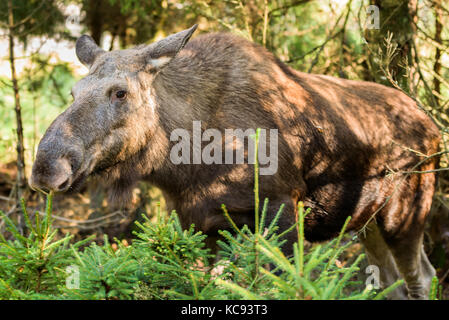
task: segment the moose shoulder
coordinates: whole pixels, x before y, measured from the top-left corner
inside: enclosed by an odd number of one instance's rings
[[[273,215],[283,203],[284,212],[279,223],[282,231],[294,224],[296,203],[302,201],[313,210],[306,218],[306,237],[313,241],[327,240],[337,234],[348,216],[352,216],[349,229],[355,230],[372,220],[363,241],[371,263],[381,267],[381,283],[386,286],[403,276],[407,286],[396,291],[396,297],[426,298],[431,279],[435,272],[424,253],[422,243],[424,223],[430,209],[435,183],[434,170],[438,164],[439,131],[433,122],[418,108],[413,100],[397,90],[373,83],[347,80],[298,72],[285,65],[262,47],[230,34],[205,34],[188,42],[196,26],[154,43],[125,50],[106,52],[99,48],[88,35],[79,38],[76,47],[78,57],[91,71],[72,88],[74,103],[53,122],[40,142],[30,181],[31,188],[63,192],[76,189],[91,175],[100,175],[110,180],[113,199],[126,199],[137,180],[147,180],[162,189],[171,208],[176,209],[184,226],[194,223],[196,227],[213,237],[219,229],[229,228],[219,206],[224,203],[237,224],[253,225],[253,187],[254,175],[248,152],[242,153],[245,161],[235,162],[225,160],[225,152],[237,150],[240,146],[224,138],[229,130],[244,132],[257,128],[277,133],[275,144],[265,143],[266,154],[275,157],[276,165],[271,173],[260,176],[260,197],[270,199],[268,213]],[[181,161],[173,161],[172,151],[177,142],[173,140],[174,132],[188,133],[187,140],[203,134]],[[211,162],[195,160],[195,154],[206,140],[214,151]],[[291,232],[283,249],[288,254],[295,239],[295,232]],[[409,171],[425,171],[420,175]],[[266,134],[266,142],[273,137]]]

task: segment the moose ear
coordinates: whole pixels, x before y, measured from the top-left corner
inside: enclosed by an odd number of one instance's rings
[[[82,35],[81,37],[77,39],[76,44],[76,54],[81,63],[90,68],[94,61],[97,56],[105,52],[104,50],[100,48],[90,36],[86,35]]]
[[[189,40],[193,33],[197,28],[198,24],[196,24],[190,28],[169,36],[163,39],[144,48],[145,63],[151,68],[156,70],[160,70],[170,62],[186,44]]]

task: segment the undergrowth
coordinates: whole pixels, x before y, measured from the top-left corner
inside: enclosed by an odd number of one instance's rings
[[[23,234],[5,213],[0,212],[1,218],[6,222],[8,237],[0,233],[0,299],[233,299],[383,299],[392,290],[404,282],[399,281],[384,291],[376,290],[356,280],[364,257],[362,253],[353,261],[343,265],[337,261],[346,251],[353,241],[342,241],[348,218],[339,237],[329,242],[306,248],[304,237],[304,218],[308,213],[300,202],[297,209],[297,222],[288,230],[279,233],[277,223],[283,212],[282,205],[272,222],[266,221],[268,204],[268,198],[259,209],[258,165],[256,160],[255,171],[255,230],[246,227],[238,228],[231,219],[224,204],[222,209],[232,228],[220,231],[219,252],[215,256],[205,245],[206,236],[191,226],[187,230],[183,230],[176,212],[164,216],[158,209],[156,223],[152,223],[145,214],[143,223],[135,222],[138,228],[130,245],[126,245],[117,239],[111,244],[106,237],[101,246],[89,238],[75,243],[69,234],[61,239],[56,238],[57,231],[52,225],[52,194],[48,194],[45,217],[36,213],[32,219],[22,200],[22,208],[26,223],[26,228]],[[287,232],[297,232],[298,242],[294,244],[292,257],[285,256],[280,248],[285,242],[284,237]],[[430,298],[435,299],[437,295],[435,285]]]
[[[360,282],[354,280],[364,255],[360,255],[346,267],[335,262],[353,242],[341,243],[342,236],[327,243],[316,245],[310,250],[305,250],[303,229],[306,212],[300,202],[298,208],[299,222],[291,228],[290,232],[298,232],[299,240],[294,246],[294,257],[286,257],[279,248],[284,242],[282,233],[278,234],[276,222],[282,213],[282,207],[278,212],[275,219],[269,224],[265,223],[268,200],[264,202],[258,229],[263,232],[256,232],[245,227],[220,232],[222,239],[218,243],[220,250],[215,257],[205,245],[206,235],[196,231],[193,225],[187,230],[183,230],[175,211],[169,217],[158,214],[157,223],[152,223],[145,214],[143,223],[135,222],[139,228],[131,245],[126,245],[117,239],[111,244],[105,235],[104,244],[98,245],[89,238],[79,242],[71,243],[71,236],[67,235],[61,239],[56,239],[57,230],[52,227],[51,208],[52,196],[48,195],[46,213],[42,219],[38,213],[31,220],[23,202],[22,208],[27,227],[25,234],[21,234],[15,223],[0,211],[1,218],[5,220],[10,237],[0,236],[0,299],[380,299],[401,282],[381,292],[368,287],[362,290]],[[229,217],[224,206],[224,215]]]

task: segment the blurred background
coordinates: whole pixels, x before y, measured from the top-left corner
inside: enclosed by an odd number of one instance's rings
[[[419,105],[436,121],[444,138],[441,148],[448,151],[449,67],[449,3],[445,0],[319,0],[229,0],[225,1],[197,0],[165,1],[147,0],[1,0],[0,8],[0,209],[20,223],[19,199],[23,197],[29,207],[40,213],[45,203],[43,196],[28,189],[26,180],[29,176],[39,140],[55,117],[71,104],[70,90],[74,83],[87,74],[88,70],[77,60],[74,47],[77,37],[84,33],[90,34],[104,50],[116,50],[154,41],[198,23],[199,28],[196,34],[217,31],[232,32],[264,46],[291,67],[306,72],[326,74],[351,79],[373,81],[400,89],[418,101]],[[54,205],[55,225],[60,227],[60,233],[70,232],[81,238],[91,234],[101,235],[105,233],[112,237],[129,238],[134,221],[141,212],[154,213],[159,203],[164,208],[164,200],[157,189],[141,182],[134,191],[134,202],[125,208],[110,208],[105,197],[107,187],[91,179],[79,195],[56,195]],[[442,156],[438,190],[434,199],[432,214],[426,234],[426,248],[437,270],[441,283],[449,283],[449,175],[447,170],[449,157],[447,153]],[[4,231],[0,221],[0,232]]]

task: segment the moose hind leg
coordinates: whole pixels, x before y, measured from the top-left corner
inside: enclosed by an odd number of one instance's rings
[[[432,278],[436,275],[434,268],[430,263],[424,250],[422,240],[422,236],[416,239],[410,238],[392,241],[387,241],[392,252],[399,269],[404,278],[408,292],[408,297],[411,299],[428,299]]]
[[[391,198],[391,204],[386,207],[384,225],[384,238],[393,255],[399,270],[404,278],[410,299],[428,299],[432,279],[436,273],[429,261],[423,247],[423,240],[425,220],[430,210],[434,189],[435,178],[433,174],[424,174],[410,176],[404,187]]]
[[[380,231],[375,222],[371,222],[367,227],[365,232],[359,237],[365,249],[365,251],[369,265],[372,265],[378,268],[379,274],[380,287],[384,289],[391,285],[401,278],[401,275],[397,267],[393,256],[384,240]],[[403,300],[407,299],[407,291],[405,286],[400,286],[389,294],[388,298],[395,300]]]

